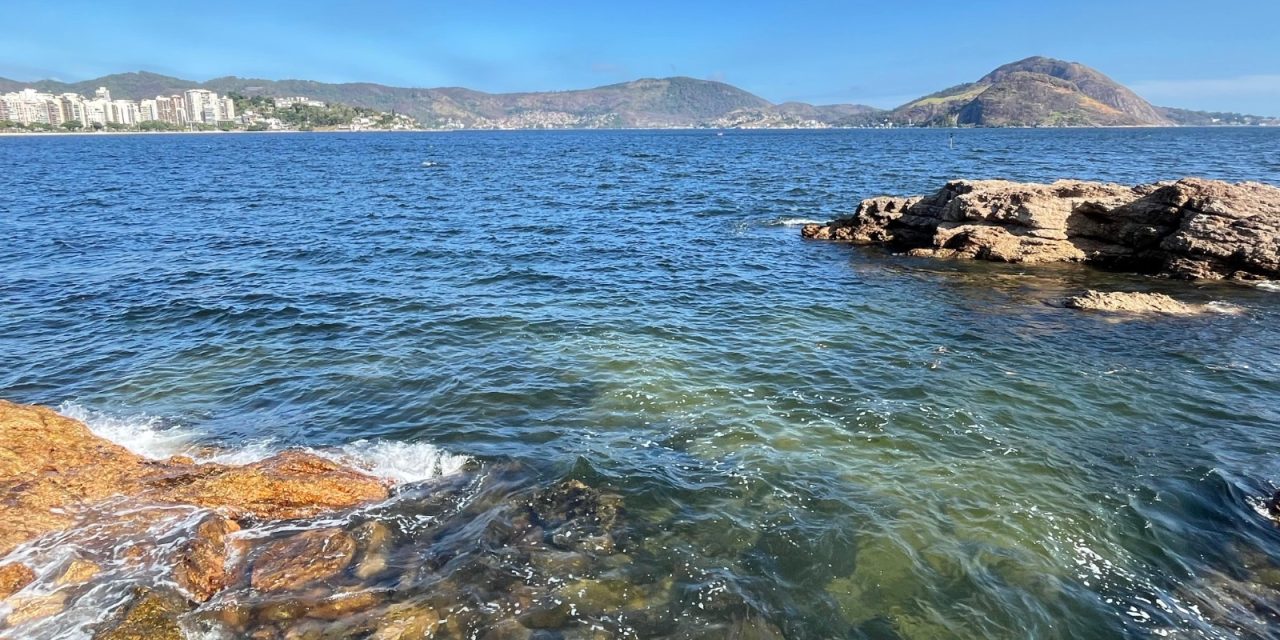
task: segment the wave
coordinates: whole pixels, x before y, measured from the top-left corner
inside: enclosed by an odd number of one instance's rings
[[[1280,292],[1280,281],[1269,280],[1260,282],[1256,286],[1257,288],[1269,291],[1273,291]]]
[[[196,429],[171,424],[161,418],[144,414],[122,417],[88,409],[74,402],[64,402],[58,408],[58,412],[85,423],[93,433],[148,459],[162,460],[177,455],[188,456],[200,462],[240,465],[249,464],[269,457],[287,448],[273,437],[245,442],[230,448],[207,445],[208,434]],[[450,453],[429,443],[362,439],[344,445],[329,447],[301,447],[306,451],[361,470],[376,477],[398,484],[420,482],[460,472],[469,461],[470,457]]]
[[[769,226],[782,226],[787,227],[802,226],[808,224],[825,224],[825,221],[821,220],[807,218],[793,217],[782,217],[769,222]]]
[[[1228,315],[1238,315],[1244,313],[1244,309],[1237,305],[1224,301],[1210,301],[1204,306],[1210,312]]]

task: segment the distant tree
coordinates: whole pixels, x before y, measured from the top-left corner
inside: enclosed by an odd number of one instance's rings
[[[91,126],[95,131],[99,131],[103,130],[104,126],[102,123],[98,122],[93,122]]]
[[[70,120],[62,123],[61,126],[64,129],[68,131],[78,131],[83,129],[83,125],[77,120]]]
[[[149,120],[139,123],[138,128],[141,131],[176,131],[180,129],[177,126],[166,122],[155,120]]]

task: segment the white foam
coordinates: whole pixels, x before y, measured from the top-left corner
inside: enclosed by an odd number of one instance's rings
[[[787,227],[802,226],[808,224],[825,224],[825,222],[816,219],[793,217],[795,218],[780,218],[776,219],[770,223],[773,226],[783,226]]]
[[[426,480],[459,472],[469,460],[466,456],[451,454],[431,444],[380,440],[374,441],[360,440],[343,446],[337,451],[316,451],[318,453],[336,461],[361,469],[372,475],[400,484]]]
[[[143,414],[129,417],[119,417],[88,409],[73,402],[64,402],[58,408],[58,413],[85,423],[94,434],[120,445],[139,455],[153,459],[164,459],[174,455],[185,454],[199,436],[199,432],[177,427],[166,427],[160,418]]]
[[[1273,291],[1280,292],[1280,281],[1269,280],[1257,283],[1257,288],[1269,291]]]
[[[1223,301],[1212,301],[1206,304],[1206,309],[1215,313],[1230,315],[1237,315],[1243,313],[1244,309],[1239,306]]]
[[[211,462],[230,465],[245,465],[265,459],[285,449],[277,440],[270,438],[243,442],[232,448],[214,449],[198,446],[206,434],[198,430],[177,426],[166,426],[160,418],[143,414],[127,417],[114,416],[91,410],[72,402],[65,402],[57,410],[64,415],[84,422],[94,434],[118,444],[143,457],[161,460],[177,455],[187,455],[201,462]],[[371,475],[399,484],[422,481],[459,472],[470,458],[452,454],[432,444],[363,439],[334,448],[307,448],[307,451],[362,470]]]

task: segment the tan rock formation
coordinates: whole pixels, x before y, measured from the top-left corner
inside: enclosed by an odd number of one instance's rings
[[[955,257],[1019,263],[1084,262],[1137,271],[1162,273],[1181,278],[1280,278],[1280,188],[1258,183],[1237,184],[1191,178],[1178,181],[1133,187],[1093,182],[1061,181],[1046,185],[995,180],[951,182],[929,197],[880,197],[863,200],[853,216],[803,228],[802,235],[807,238],[893,246],[919,256]]]
[[[1154,313],[1178,315],[1191,315],[1206,311],[1203,305],[1189,305],[1163,294],[1155,293],[1123,292],[1103,292],[1090,290],[1084,293],[1061,300],[1062,306],[1073,309],[1117,313],[1128,313],[1133,314]]]

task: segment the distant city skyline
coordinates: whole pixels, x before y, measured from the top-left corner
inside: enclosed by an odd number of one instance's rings
[[[1089,0],[1056,6],[999,0],[983,3],[981,9],[929,0],[913,3],[911,12],[886,3],[798,1],[770,8],[758,3],[679,3],[666,0],[622,6],[605,3],[416,3],[388,0],[375,6],[323,1],[260,4],[229,0],[213,12],[172,11],[170,3],[138,2],[125,7],[75,0],[51,5],[30,0],[11,0],[6,13],[24,19],[0,41],[0,76],[26,82],[47,79],[75,82],[120,72],[143,70],[199,81],[222,76],[376,83],[406,87],[460,86],[493,93],[587,88],[642,77],[684,76],[725,81],[774,102],[857,103],[889,108],[943,87],[974,80],[998,65],[1036,54],[1072,60],[1097,68],[1159,106],[1280,115],[1280,46],[1272,32],[1280,20],[1280,2],[1243,0],[1219,7],[1186,0],[1120,3]]]

